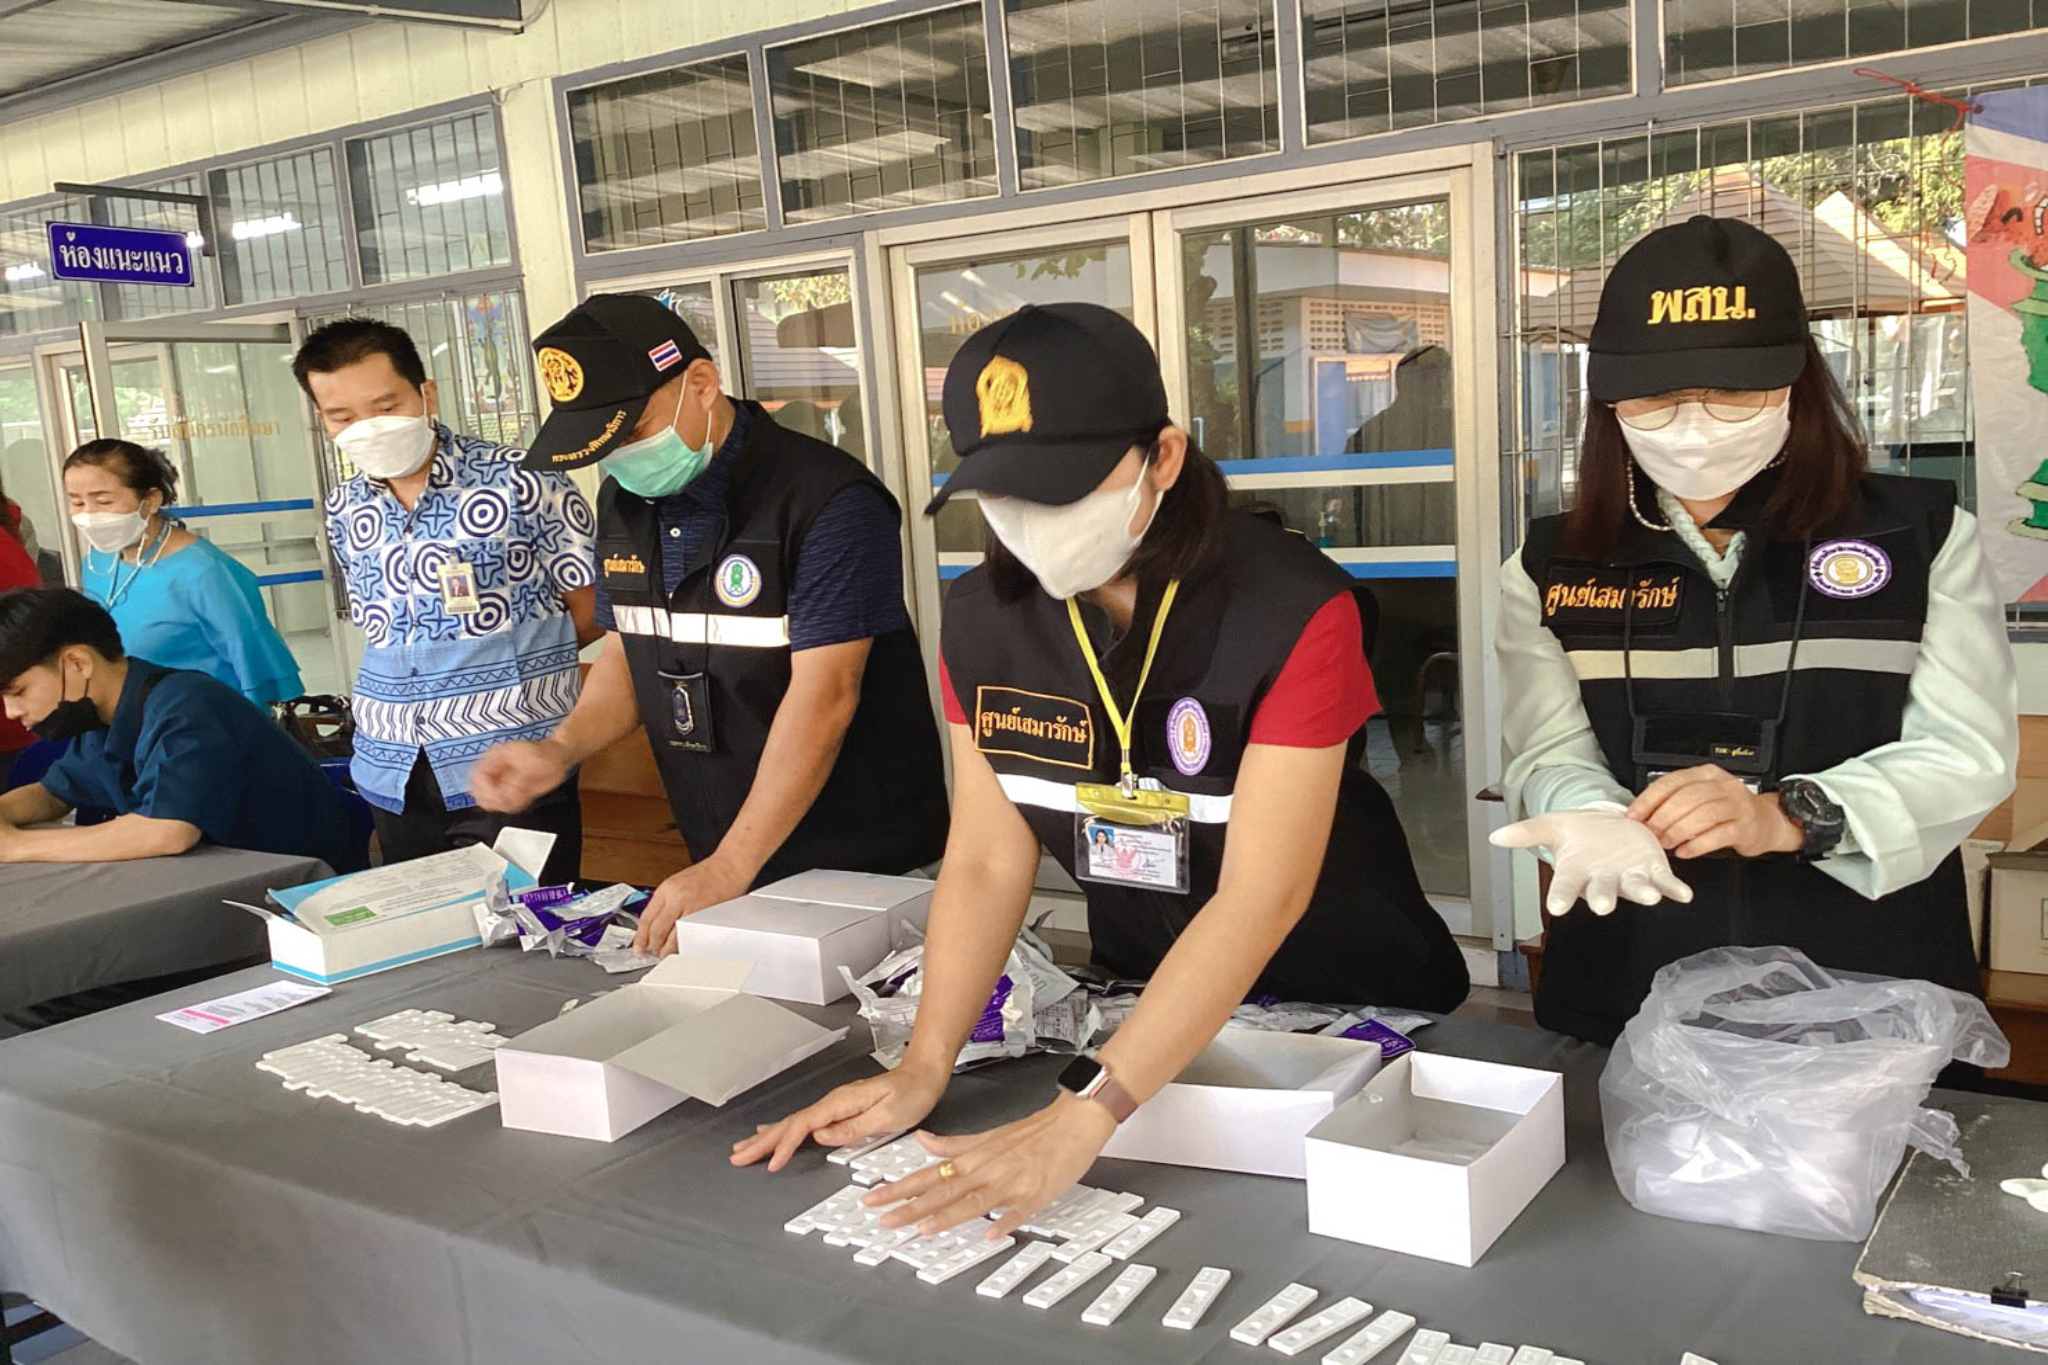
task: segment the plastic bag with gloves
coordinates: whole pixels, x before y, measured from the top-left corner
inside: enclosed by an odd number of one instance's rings
[[[1567,913],[1582,897],[1594,914],[1607,915],[1615,909],[1618,896],[1644,906],[1656,905],[1666,897],[1684,903],[1692,900],[1692,889],[1672,871],[1667,854],[1650,828],[1617,810],[1559,811],[1527,819],[1492,832],[1488,839],[1496,848],[1542,848],[1549,853],[1554,872],[1545,906],[1553,916]]]
[[[1880,1199],[1909,1144],[1970,1174],[1956,1148],[1957,1124],[1950,1114],[1919,1107],[1940,1070],[1953,1059],[1991,1068],[2006,1064],[2010,1048],[1981,1001],[1930,983],[1831,972],[1786,947],[1708,949],[1659,969],[1642,1009],[1622,1031],[1599,1084],[1611,1170],[1624,1197],[1642,1212],[1819,1240],[1861,1241],[1869,1235]]]

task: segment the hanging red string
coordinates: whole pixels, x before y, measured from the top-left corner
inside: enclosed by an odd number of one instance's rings
[[[1955,110],[1955,119],[1949,131],[1954,132],[1962,129],[1969,114],[1981,111],[1981,106],[1972,100],[1955,98],[1927,90],[1910,80],[1874,68],[1861,67],[1854,69],[1856,75],[1893,84],[1902,88],[1910,95],[1925,102],[1950,107]]]

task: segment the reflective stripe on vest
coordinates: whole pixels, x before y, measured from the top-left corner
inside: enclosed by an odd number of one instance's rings
[[[762,649],[787,648],[790,642],[788,618],[709,613],[673,613],[654,607],[615,605],[613,612],[616,628],[621,633],[665,639],[678,644],[715,645]]]
[[[997,772],[997,777],[1003,791],[1015,805],[1028,805],[1063,813],[1082,813],[1074,784],[1014,773]],[[1229,794],[1213,795],[1182,793],[1190,803],[1189,818],[1201,824],[1228,824],[1233,797]]]
[[[1584,682],[1622,680],[1630,670],[1638,681],[1713,680],[1719,676],[1719,651],[1712,647],[1665,650],[1635,646],[1626,655],[1617,649],[1567,649],[1567,654],[1579,679]],[[1921,647],[1917,641],[1844,638],[1806,638],[1800,640],[1795,670],[1832,669],[1910,675],[1918,662]],[[1734,675],[1739,678],[1759,677],[1783,672],[1792,653],[1789,641],[1735,645]]]

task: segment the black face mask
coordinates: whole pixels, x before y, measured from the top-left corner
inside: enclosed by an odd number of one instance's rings
[[[93,730],[105,727],[96,707],[85,695],[75,699],[61,700],[46,716],[28,727],[40,739],[51,742],[64,742]]]

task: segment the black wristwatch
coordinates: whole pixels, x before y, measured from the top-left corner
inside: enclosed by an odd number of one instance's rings
[[[1831,854],[1839,844],[1846,830],[1845,812],[1816,782],[1802,778],[1793,778],[1780,785],[1778,792],[1783,813],[1800,827],[1805,842],[1798,856],[1807,861],[1819,860]]]

